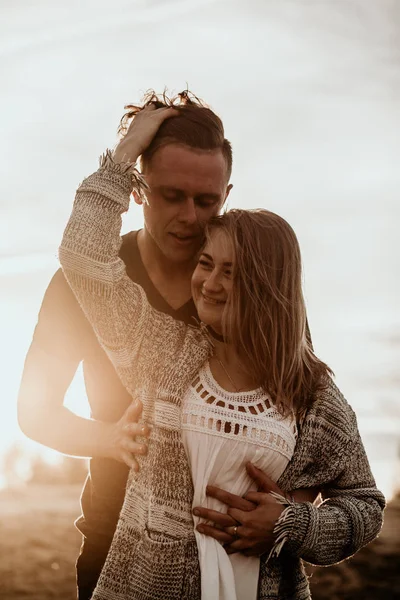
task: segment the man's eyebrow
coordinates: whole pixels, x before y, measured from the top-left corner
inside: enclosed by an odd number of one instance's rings
[[[168,186],[162,185],[163,186],[159,186],[159,190],[166,192],[173,192],[181,194],[185,193],[180,189],[172,186]]]
[[[216,193],[208,192],[203,192],[196,195],[194,199],[210,199],[214,201],[220,201],[220,195]],[[173,186],[165,185],[161,185],[158,189],[163,192],[172,192],[183,195],[185,194],[184,190],[181,189]]]
[[[208,192],[204,192],[197,195],[196,198],[209,198],[215,200],[220,200],[220,195],[215,193]]]
[[[209,261],[213,262],[213,258],[208,254],[204,252],[203,252],[200,254],[209,260]],[[224,266],[230,267],[232,266],[232,262],[224,262],[223,265]]]

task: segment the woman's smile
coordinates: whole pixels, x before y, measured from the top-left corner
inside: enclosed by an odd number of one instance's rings
[[[203,293],[202,294],[202,298],[205,303],[216,305],[222,305],[226,303],[226,300],[221,300],[214,298],[211,297]]]
[[[221,331],[223,318],[226,318],[225,309],[230,296],[233,284],[233,274],[234,251],[232,242],[224,231],[215,230],[208,240],[201,254],[192,278],[192,294],[200,320],[206,324],[212,326],[214,330]]]

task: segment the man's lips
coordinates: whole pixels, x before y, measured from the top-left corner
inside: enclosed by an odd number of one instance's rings
[[[170,235],[179,243],[191,243],[198,240],[199,237],[198,234],[187,234],[170,232]]]

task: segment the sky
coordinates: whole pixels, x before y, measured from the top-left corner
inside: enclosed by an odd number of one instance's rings
[[[0,2],[0,140],[0,348],[3,418],[0,424],[0,451],[15,440],[25,442],[16,425],[16,397],[25,353],[30,342],[44,290],[57,265],[57,249],[78,183],[96,168],[98,156],[115,142],[115,132],[125,104],[139,99],[147,89],[181,91],[187,85],[223,118],[226,135],[233,145],[234,161],[230,206],[270,208],[286,217],[296,230],[303,252],[305,292],[312,335],[317,353],[333,367],[339,384],[356,410],[363,433],[385,435],[397,442],[388,443],[387,453],[393,458],[399,438],[400,281],[399,223],[400,79],[399,41],[400,5],[396,0],[256,0],[113,1],[4,1]],[[70,393],[70,406],[83,414],[88,410],[79,376]],[[124,230],[141,227],[141,210],[136,207],[125,217]],[[378,446],[371,441],[371,457]]]

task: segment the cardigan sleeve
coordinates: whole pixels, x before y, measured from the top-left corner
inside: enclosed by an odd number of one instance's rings
[[[141,194],[146,183],[130,164],[115,164],[108,150],[101,161],[99,170],[84,180],[78,189],[70,218],[65,230],[59,252],[59,259],[66,278],[96,334],[115,366],[125,386],[129,389],[139,360],[151,370],[155,362],[162,364],[182,346],[188,327],[169,316],[157,311],[149,304],[144,290],[130,279],[126,273],[125,265],[118,255],[121,244],[121,214],[128,210],[131,191],[136,188]]]
[[[354,412],[347,406],[352,432],[352,437],[346,447],[342,448],[343,454],[339,471],[335,479],[324,485],[321,491],[323,502],[318,506],[308,503],[291,503],[284,510],[274,529],[276,542],[272,554],[279,554],[280,548],[312,564],[326,566],[339,562],[349,557],[374,539],[380,532],[383,521],[383,510],[385,506],[385,498],[376,486],[358,429]],[[329,461],[329,446],[325,451]]]

